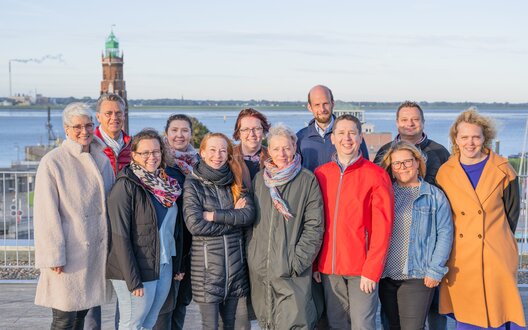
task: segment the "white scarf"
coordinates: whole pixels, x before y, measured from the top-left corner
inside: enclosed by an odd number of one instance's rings
[[[100,127],[100,132],[103,139],[106,145],[110,147],[113,151],[116,157],[118,157],[119,153],[123,147],[125,143],[124,144],[123,134],[121,131],[119,137],[116,141],[112,138]]]

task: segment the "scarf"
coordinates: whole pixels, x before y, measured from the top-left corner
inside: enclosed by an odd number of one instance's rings
[[[276,187],[284,185],[293,179],[301,170],[301,157],[296,153],[291,163],[281,170],[280,171],[270,158],[266,160],[263,175],[265,185],[270,189],[270,193],[274,207],[284,216],[285,220],[289,220],[293,215],[289,211],[285,201],[281,197]]]
[[[254,163],[258,163],[260,162],[260,158],[261,150],[260,148],[254,155],[243,155],[243,160],[248,161],[250,161]]]
[[[173,205],[182,192],[181,188],[176,180],[168,176],[164,170],[160,169],[155,173],[147,171],[137,163],[131,162],[130,168],[139,179],[144,188],[153,194],[156,199],[165,207],[168,208]]]
[[[206,164],[205,161],[200,160],[193,168],[193,175],[197,177],[203,181],[209,182],[215,185],[220,186],[226,186],[232,184],[234,180],[233,174],[227,163],[223,165],[220,169],[215,169]]]
[[[189,144],[186,151],[181,151],[177,150],[170,145],[166,136],[163,139],[168,151],[169,156],[170,156],[178,168],[186,175],[191,174],[193,167],[197,163],[199,158],[197,153],[193,146]]]
[[[106,145],[112,149],[116,157],[118,157],[119,153],[125,144],[124,141],[123,134],[121,131],[119,137],[116,141],[108,135],[103,129],[100,129],[99,131]]]

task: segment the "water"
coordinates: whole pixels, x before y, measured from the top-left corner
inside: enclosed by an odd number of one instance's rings
[[[24,146],[42,144],[47,144],[47,131],[45,126],[47,119],[47,112],[43,110],[0,109],[0,167],[8,167],[11,162],[24,159]],[[235,120],[240,109],[217,109],[194,107],[195,108],[151,109],[132,109],[129,116],[130,132],[133,134],[145,127],[152,127],[160,131],[164,128],[165,122],[169,115],[175,113],[184,113],[197,118],[208,127],[210,131],[219,131],[231,136]],[[506,156],[518,153],[522,151],[524,133],[528,113],[528,109],[505,110],[483,109],[480,112],[495,119],[500,143],[500,153]],[[430,138],[442,144],[448,148],[448,134],[450,126],[460,111],[447,109],[438,110],[425,110],[425,131]],[[261,110],[272,123],[282,122],[291,127],[296,131],[302,128],[311,120],[312,116],[310,112],[304,108],[289,108],[285,109],[275,108],[271,110],[265,109]],[[375,132],[390,132],[394,135],[396,131],[394,122],[396,113],[392,110],[368,109],[365,114],[366,121],[375,125]],[[55,135],[64,139],[61,115],[63,109],[53,109],[51,113],[51,119]]]

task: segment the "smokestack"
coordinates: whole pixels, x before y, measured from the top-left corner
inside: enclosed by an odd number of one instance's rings
[[[12,97],[12,84],[11,67],[11,60],[9,60],[9,89],[9,96]]]

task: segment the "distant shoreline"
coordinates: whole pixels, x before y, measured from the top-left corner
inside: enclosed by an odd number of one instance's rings
[[[180,109],[189,111],[198,110],[234,110],[252,107],[259,110],[270,111],[299,110],[306,110],[306,103],[300,103],[293,105],[263,105],[253,104],[213,105],[129,105],[129,111],[142,110],[161,110]],[[500,110],[504,109],[511,110],[521,110],[525,111],[528,107],[528,103],[513,104],[497,103],[474,104],[468,103],[419,103],[424,110],[458,110],[462,111],[471,106],[475,106],[479,109],[493,109]],[[335,109],[357,109],[369,111],[384,110],[394,110],[398,108],[399,103],[378,103],[357,105],[340,102],[336,102]],[[32,106],[0,106],[0,110],[38,110],[47,111],[48,105],[34,105]],[[54,111],[58,110],[62,111],[66,104],[55,104],[49,106]]]

